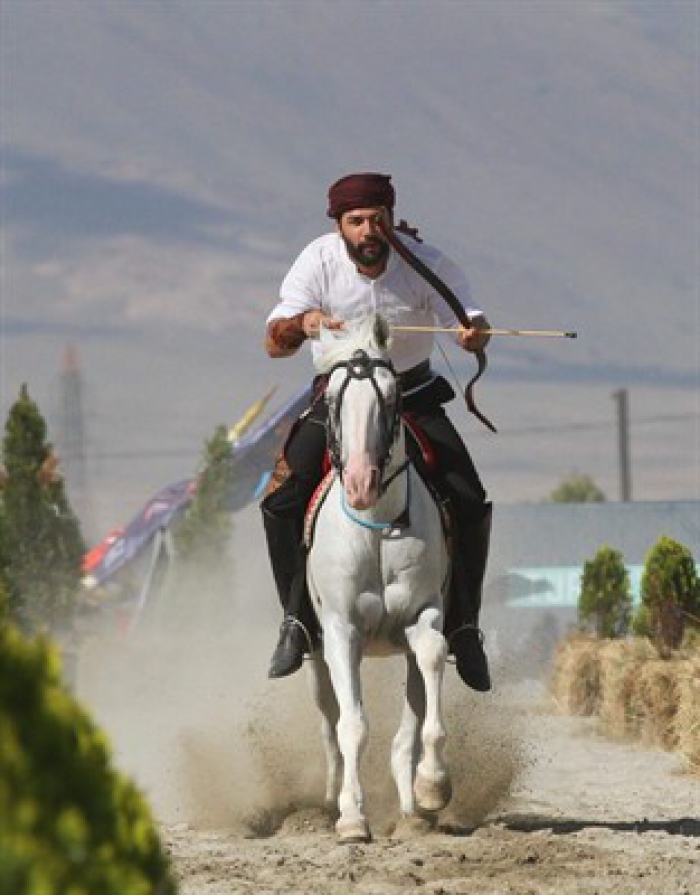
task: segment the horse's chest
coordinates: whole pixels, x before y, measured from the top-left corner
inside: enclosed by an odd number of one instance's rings
[[[399,534],[396,538],[392,537],[357,539],[352,542],[338,538],[333,550],[321,550],[314,546],[310,560],[314,579],[324,590],[352,594],[362,602],[380,600],[388,612],[396,603],[403,605],[407,599],[419,597],[425,589],[435,591],[434,582],[437,578],[437,569],[424,540]]]

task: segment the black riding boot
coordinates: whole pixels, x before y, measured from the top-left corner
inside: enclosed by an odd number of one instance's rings
[[[279,639],[271,660],[268,674],[270,678],[284,677],[297,671],[302,666],[304,654],[311,651],[318,636],[318,627],[309,599],[306,583],[306,552],[301,542],[303,520],[293,515],[278,515],[272,500],[267,499],[262,504],[263,518],[273,573],[280,601],[285,614],[280,630]],[[277,498],[277,492],[270,497]]]
[[[478,521],[458,519],[457,524],[457,536],[452,559],[453,567],[449,608],[445,628],[450,650],[455,655],[457,671],[464,682],[474,690],[485,692],[491,689],[491,682],[486,654],[483,645],[483,634],[478,626],[483,586],[489,547],[492,512],[492,505],[487,503],[483,505],[483,516]]]

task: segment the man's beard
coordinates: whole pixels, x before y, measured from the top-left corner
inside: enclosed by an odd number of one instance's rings
[[[343,235],[342,237],[349,255],[354,262],[366,267],[373,267],[381,263],[388,257],[390,250],[390,246],[383,240],[377,237],[370,237],[356,247]]]

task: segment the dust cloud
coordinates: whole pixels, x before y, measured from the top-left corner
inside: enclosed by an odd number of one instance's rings
[[[205,829],[227,829],[255,837],[271,835],[291,813],[322,806],[325,778],[319,717],[312,701],[305,671],[280,681],[267,681],[267,666],[281,618],[256,516],[243,514],[244,526],[235,533],[232,553],[217,570],[180,570],[175,567],[147,606],[137,629],[127,636],[104,624],[83,640],[78,669],[78,694],[111,738],[117,766],[133,777],[147,797],[159,821]],[[507,694],[478,695],[467,690],[450,667],[446,675],[447,754],[454,780],[454,797],[443,821],[463,828],[477,825],[506,798],[526,761],[520,729],[521,717]],[[368,660],[363,667],[363,684],[371,739],[362,767],[369,819],[378,832],[390,830],[397,817],[398,802],[390,770],[390,746],[401,714],[404,664],[401,658]]]

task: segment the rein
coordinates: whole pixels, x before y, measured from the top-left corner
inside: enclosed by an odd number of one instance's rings
[[[446,302],[451,309],[462,326],[467,329],[471,328],[471,323],[462,304],[445,282],[441,279],[400,241],[388,226],[385,218],[382,214],[378,219],[378,227],[390,246],[422,277],[431,285]],[[465,401],[470,412],[475,416],[489,429],[493,432],[497,432],[496,428],[490,420],[478,409],[474,397],[474,386],[487,368],[487,358],[484,348],[475,352],[477,360],[477,372],[470,380],[465,389]]]

